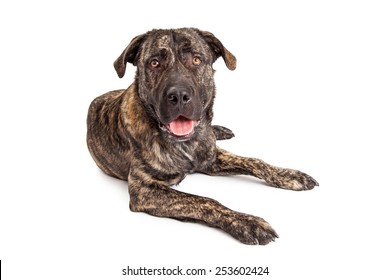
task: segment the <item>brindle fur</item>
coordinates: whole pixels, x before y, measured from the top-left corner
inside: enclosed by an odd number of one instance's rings
[[[211,125],[213,114],[212,109],[215,93],[212,63],[221,56],[230,70],[235,70],[236,59],[213,34],[191,28],[168,30],[154,30],[134,38],[114,64],[119,77],[124,77],[127,62],[132,63],[138,67],[134,83],[126,90],[111,91],[95,99],[90,105],[87,123],[88,127],[87,140],[89,151],[99,167],[108,175],[128,181],[131,210],[145,212],[155,216],[168,217],[184,221],[200,222],[221,229],[245,244],[266,244],[278,237],[276,233],[266,221],[261,218],[231,210],[212,199],[181,192],[170,187],[182,181],[187,174],[197,172],[213,175],[225,175],[242,174],[254,176],[273,186],[293,190],[308,190],[319,184],[311,177],[299,171],[272,166],[258,159],[236,156],[217,147],[216,140],[228,139],[234,136],[230,130],[224,127]],[[188,139],[177,139],[162,129],[162,124],[180,115],[200,120],[194,132]],[[176,103],[171,103],[165,93],[168,87],[172,89],[172,85],[187,86],[193,90],[191,101],[179,108]],[[155,57],[162,65],[157,69],[151,69],[150,62]],[[194,66],[190,60],[196,55],[200,55],[202,64]]]

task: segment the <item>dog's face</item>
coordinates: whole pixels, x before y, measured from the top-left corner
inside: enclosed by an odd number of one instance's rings
[[[167,134],[168,138],[178,141],[185,141],[190,139],[203,127],[211,123],[212,114],[211,110],[215,93],[212,64],[219,56],[223,57],[228,68],[234,71],[236,63],[236,59],[222,44],[213,34],[195,29],[182,28],[184,29],[160,30],[154,30],[142,35],[135,37],[114,64],[120,78],[124,76],[127,61],[137,66],[137,73],[136,80],[139,96],[145,107],[149,111],[162,133]]]

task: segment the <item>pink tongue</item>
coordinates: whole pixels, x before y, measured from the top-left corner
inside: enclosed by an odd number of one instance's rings
[[[169,128],[172,133],[177,136],[184,136],[189,134],[193,132],[194,126],[194,121],[192,120],[187,119],[183,117],[179,117],[179,118],[173,121],[169,124]]]

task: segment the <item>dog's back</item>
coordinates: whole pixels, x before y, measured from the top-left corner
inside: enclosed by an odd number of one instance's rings
[[[130,144],[125,135],[120,135],[123,125],[121,118],[121,106],[122,100],[125,90],[115,90],[102,95],[93,100],[88,110],[87,125],[87,142],[88,148],[92,156],[99,168],[109,175],[123,180],[127,180],[129,165],[128,155],[130,148]]]

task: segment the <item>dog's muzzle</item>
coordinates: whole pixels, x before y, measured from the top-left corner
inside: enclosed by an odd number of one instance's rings
[[[160,103],[159,113],[161,125],[160,126],[164,131],[168,132],[178,140],[187,140],[194,134],[196,126],[198,125],[201,117],[201,103],[194,89],[190,86],[178,85],[172,85],[167,87],[163,94],[163,97]]]

